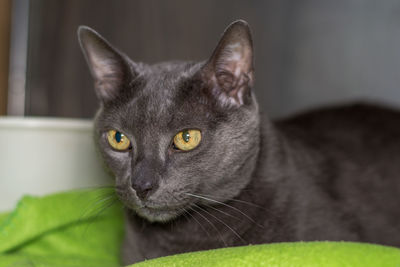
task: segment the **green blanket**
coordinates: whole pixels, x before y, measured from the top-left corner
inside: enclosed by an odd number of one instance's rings
[[[26,196],[18,204],[15,210],[8,214],[0,216],[0,266],[107,266],[119,266],[119,246],[123,235],[122,216],[121,207],[117,204],[110,206],[116,200],[110,189],[71,192],[57,194],[44,197],[34,197]]]
[[[20,201],[15,210],[10,213],[0,215],[0,266],[80,266],[85,267],[120,266],[119,257],[120,244],[123,236],[122,209],[111,190],[101,189],[69,192],[56,194],[44,197],[25,197]],[[229,248],[177,255],[146,261],[136,265],[139,266],[296,266],[400,266],[400,249],[377,245],[342,242],[297,242]]]

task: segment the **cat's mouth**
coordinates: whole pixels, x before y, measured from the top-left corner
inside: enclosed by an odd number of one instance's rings
[[[185,212],[185,205],[158,205],[147,203],[138,203],[137,201],[131,200],[130,201],[125,199],[123,201],[126,207],[136,212],[139,216],[144,218],[152,222],[166,222],[172,220],[180,215]]]
[[[186,202],[184,203],[170,203],[162,202],[164,203],[159,203],[152,201],[143,201],[136,197],[136,195],[131,192],[124,190],[120,190],[116,188],[117,194],[120,199],[128,209],[135,211],[135,213],[151,222],[166,222],[171,220],[175,218],[184,213],[190,204]]]
[[[161,207],[157,206],[145,205],[141,208],[145,208],[151,211],[158,212],[166,211],[164,212],[171,211],[175,211],[183,208],[182,205],[178,206],[167,206]]]
[[[160,207],[144,205],[144,206],[135,209],[136,213],[140,216],[143,217],[151,222],[166,222],[171,220],[177,217],[186,211],[185,210],[182,206],[160,206]]]

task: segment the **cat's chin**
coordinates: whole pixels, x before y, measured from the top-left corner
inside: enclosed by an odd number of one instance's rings
[[[141,217],[146,219],[151,222],[156,222],[165,223],[174,219],[179,216],[182,212],[182,210],[178,209],[169,209],[171,208],[165,209],[160,208],[140,207],[142,208],[138,208],[134,209],[137,214]]]
[[[182,214],[187,206],[187,204],[183,204],[175,206],[173,205],[165,205],[164,202],[161,206],[157,203],[152,203],[140,201],[135,195],[118,192],[118,196],[126,208],[127,208],[135,213],[139,216],[151,222],[157,222],[164,223],[172,220],[176,218]]]

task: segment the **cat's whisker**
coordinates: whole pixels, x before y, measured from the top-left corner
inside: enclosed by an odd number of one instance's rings
[[[82,190],[93,190],[97,191],[98,196],[95,197],[96,199],[101,198],[105,196],[108,196],[115,195],[115,191],[113,190],[107,190],[109,189],[113,189],[115,188],[101,187],[89,187],[85,189]]]
[[[223,202],[223,201],[230,202],[235,202],[240,203],[253,207],[257,208],[263,211],[267,212],[269,217],[277,219],[278,218],[277,214],[270,209],[267,208],[250,202],[238,199],[230,198],[224,198],[212,195],[202,194],[197,194],[197,195],[210,198],[216,200]],[[255,224],[259,227],[264,229],[265,227],[259,224]],[[244,189],[241,191],[250,191],[253,189]],[[228,203],[225,204],[229,205]]]
[[[239,220],[241,219],[237,217],[232,215],[217,208],[207,204],[205,204],[203,205],[211,209],[216,210],[216,211],[221,213],[227,216],[235,219]]]
[[[232,198],[227,198],[229,199],[225,199],[223,200],[229,201],[241,203],[254,207],[262,209],[266,211],[269,211],[266,208],[256,204],[246,201]],[[199,196],[203,196],[212,198],[216,198],[215,196],[203,194],[198,194]]]
[[[195,206],[204,212],[208,214],[224,225],[230,230],[231,230],[233,234],[234,232],[234,236],[235,234],[244,244],[248,244],[247,243],[235,230],[223,221],[209,212],[205,209],[201,207],[200,206],[195,204]]]
[[[186,219],[187,218],[186,214],[187,214],[193,218],[193,220],[195,220],[199,225],[206,233],[210,238],[210,234],[209,233],[204,227],[193,215],[188,212],[183,208],[179,208],[180,212],[181,210]],[[169,192],[169,195],[173,197],[175,200],[179,202],[179,201],[174,194],[173,194]]]
[[[232,198],[220,198],[218,199],[218,197],[211,195],[202,194],[198,194],[199,196],[203,196],[219,200],[220,201],[235,202],[240,203],[254,207],[264,211],[268,213],[270,217],[278,218],[277,217],[277,215],[272,210],[262,206],[246,201]]]
[[[171,233],[176,225],[176,220],[172,220],[169,224],[170,228]]]
[[[228,246],[221,233],[215,225],[206,217],[198,211],[192,207],[189,207],[189,209],[196,213],[200,216],[205,220],[215,229],[224,245],[226,247]],[[197,204],[196,206],[198,207]]]
[[[116,188],[116,186],[111,184],[109,185],[104,185],[100,186],[90,187],[88,188],[101,189],[112,189]]]
[[[187,215],[187,211],[182,208],[178,208],[181,213],[185,218],[188,222],[190,220],[188,216]]]
[[[199,198],[205,200],[220,204],[221,205],[228,207],[240,213],[252,222],[259,227],[264,228],[263,226],[259,224],[255,221],[249,216],[237,208],[227,204],[220,201],[215,200],[207,197],[202,196],[189,193],[185,193],[185,194],[190,196]]]
[[[100,206],[97,211],[94,215],[95,216],[90,216],[94,218],[92,219],[96,219],[99,215],[100,216],[102,212],[103,212],[113,205],[118,202],[118,199],[114,198],[111,198],[109,199],[103,203],[104,204]]]
[[[113,189],[117,188],[113,185],[103,185],[101,186],[93,186],[81,187],[80,190],[99,190],[109,189]]]
[[[97,196],[94,200],[94,202],[90,203],[85,209],[80,217],[81,218],[77,221],[81,221],[84,218],[89,214],[94,211],[97,207],[103,203],[108,201],[114,198],[116,199],[117,198],[115,194],[113,193],[110,193],[106,194]]]
[[[238,199],[230,198],[225,198],[219,197],[214,195],[200,194],[197,193],[197,195],[206,197],[210,198],[215,199],[222,202],[235,202],[240,203],[257,208],[266,212],[267,212],[269,217],[278,218],[277,214],[270,209],[267,208],[263,206],[261,206],[251,202]],[[244,189],[240,190],[243,192],[244,191],[254,192],[254,189],[253,189],[247,188],[249,189]],[[261,225],[256,225],[262,228],[266,228],[265,227]]]
[[[211,236],[209,232],[195,217],[196,216],[194,216],[184,209],[181,208],[180,210],[184,213],[182,213],[187,220],[189,220],[189,219],[187,215],[189,215],[200,227],[207,235],[209,237]]]
[[[101,208],[90,220],[91,221],[87,224],[83,233],[83,237],[87,232],[87,231],[93,222],[106,210],[112,206],[116,203],[117,203],[117,199],[113,199],[108,203],[107,203],[103,206]]]
[[[109,191],[105,192],[101,192],[98,196],[94,197],[91,203],[89,203],[87,207],[86,207],[78,220],[78,224],[84,221],[89,221],[89,223],[85,228],[83,235],[87,232],[87,230],[93,221],[103,212],[117,202],[118,199],[115,193],[115,191]]]

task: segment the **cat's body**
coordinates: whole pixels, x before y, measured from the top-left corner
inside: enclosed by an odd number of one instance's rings
[[[289,241],[338,240],[369,242],[396,246],[400,246],[400,140],[396,137],[400,136],[400,112],[371,105],[358,104],[349,106],[318,110],[273,123],[276,136],[261,135],[261,150],[252,183],[235,199],[258,205],[259,207],[234,200],[225,202],[230,206],[216,205],[212,207],[203,207],[207,212],[200,213],[191,211],[189,215],[180,217],[176,220],[168,224],[150,223],[128,211],[126,223],[127,234],[123,252],[125,263],[184,252],[224,247],[224,242],[229,246]],[[226,215],[221,212],[236,216],[237,220]],[[219,199],[211,193],[212,199]],[[228,228],[233,227],[237,234]],[[254,223],[241,212],[250,217]]]
[[[179,62],[158,64],[152,66],[134,63],[116,50],[92,30],[81,28],[79,34],[82,47],[96,82],[96,90],[102,104],[96,118],[96,131],[100,148],[107,164],[116,176],[116,191],[126,207],[126,236],[123,248],[123,260],[126,264],[157,257],[184,252],[229,246],[299,240],[337,240],[360,241],[400,246],[400,178],[400,112],[367,105],[359,105],[313,111],[290,119],[272,122],[266,117],[260,122],[258,104],[251,90],[254,80],[251,37],[247,24],[240,20],[228,28],[210,59],[206,62],[194,63]],[[186,141],[190,148],[180,146],[187,133],[191,137]]]

